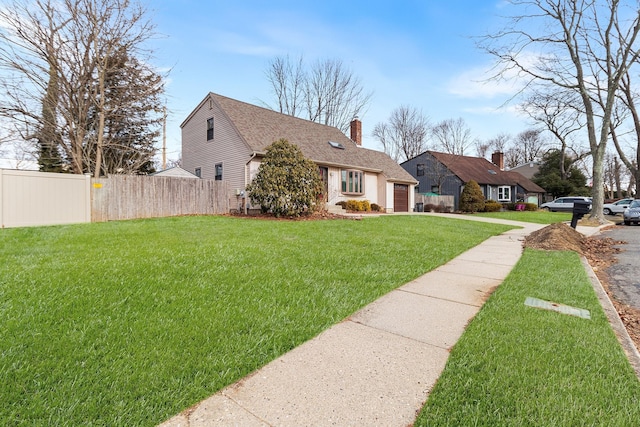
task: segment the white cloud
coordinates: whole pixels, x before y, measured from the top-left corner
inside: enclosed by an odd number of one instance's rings
[[[450,79],[448,85],[449,92],[455,95],[466,98],[484,98],[507,97],[515,95],[522,90],[526,82],[531,79],[515,68],[499,69],[500,65],[492,64],[484,64],[467,70]],[[540,58],[539,54],[532,52],[521,52],[513,55],[517,58],[519,63],[524,69],[535,70],[539,64]]]
[[[503,79],[491,79],[489,68],[478,67],[466,71],[450,79],[447,86],[450,94],[465,98],[493,98],[501,96],[512,96],[522,89],[522,83],[515,78]]]
[[[244,55],[269,57],[279,54],[280,52],[277,48],[262,40],[231,32],[219,31],[215,33],[212,43],[217,49],[228,53]]]

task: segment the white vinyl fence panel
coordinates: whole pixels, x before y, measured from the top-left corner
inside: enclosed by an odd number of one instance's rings
[[[91,185],[89,176],[68,174],[48,173],[32,171],[0,169],[0,224],[1,228],[79,223],[91,222]]]

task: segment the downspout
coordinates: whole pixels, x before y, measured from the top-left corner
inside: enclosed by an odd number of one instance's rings
[[[250,158],[248,161],[245,165],[245,189],[243,197],[244,214],[247,215],[248,213],[246,188],[248,184],[247,179],[247,178],[249,174],[249,166],[253,159],[257,158],[257,152],[253,151]]]

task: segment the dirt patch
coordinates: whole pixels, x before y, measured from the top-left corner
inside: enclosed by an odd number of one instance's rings
[[[629,306],[617,300],[610,290],[609,279],[605,272],[605,268],[616,262],[615,255],[622,250],[616,246],[626,243],[606,237],[586,237],[566,224],[562,223],[556,223],[532,233],[525,238],[524,245],[532,248],[546,250],[571,250],[585,256],[610,298],[636,347],[640,350],[640,310]]]

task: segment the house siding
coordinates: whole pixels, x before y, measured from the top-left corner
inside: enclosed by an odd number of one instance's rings
[[[461,187],[465,184],[461,180],[447,169],[442,166],[431,154],[426,152],[401,164],[401,166],[409,173],[413,175],[418,182],[419,193],[426,193],[431,192],[432,186],[438,186],[438,181],[440,181],[440,188],[439,195],[450,195],[454,196],[454,209],[458,209],[461,191]],[[417,177],[417,164],[425,164],[424,175]],[[440,167],[440,173],[432,172],[438,170]]]
[[[393,200],[394,202],[394,183],[392,182],[388,182],[388,181],[384,183],[385,201],[384,211],[389,213],[393,213],[394,211]]]
[[[486,200],[494,200],[501,203],[515,202],[519,200],[524,200],[531,203],[538,203],[545,191],[519,173],[504,171],[485,159],[466,156],[456,156],[451,154],[426,151],[400,165],[418,181],[418,193],[425,193],[431,192],[433,187],[439,187],[439,195],[454,195],[454,209],[459,209],[460,196],[464,185],[466,181],[474,180],[478,183]],[[499,187],[510,187],[510,200],[498,200]],[[418,177],[418,165],[423,165],[424,174]],[[531,190],[526,191],[523,185]]]
[[[366,173],[365,176],[365,193],[364,198],[371,203],[379,204],[378,201],[378,189],[377,191],[378,174]]]
[[[237,133],[225,114],[221,112],[214,102],[210,104],[208,97],[200,105],[188,121],[183,124],[182,131],[182,168],[194,174],[196,168],[201,168],[201,178],[206,179],[215,179],[215,165],[219,163],[223,165],[223,180],[229,183],[229,192],[230,206],[237,206],[236,190],[243,191],[245,187],[245,165],[251,158],[252,152]],[[207,119],[214,117],[214,139],[207,141]]]
[[[387,208],[387,200],[388,200],[386,192],[387,184],[387,180],[385,179],[379,179],[377,183],[377,190],[378,200],[377,204],[379,205],[383,212],[386,212]]]

